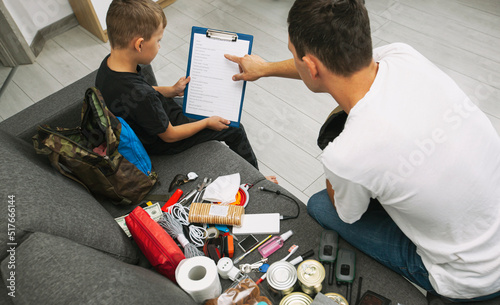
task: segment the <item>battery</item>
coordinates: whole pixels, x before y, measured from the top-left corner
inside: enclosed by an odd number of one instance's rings
[[[349,305],[347,301],[342,295],[335,293],[328,293],[324,295],[326,296],[334,301],[336,304],[341,305]]]
[[[267,273],[267,282],[270,289],[281,297],[283,297],[293,292],[297,281],[297,272],[294,266],[290,263],[286,261],[277,261],[269,266]]]
[[[304,293],[300,292],[294,292],[290,294],[289,294],[282,299],[279,304],[280,305],[310,305],[313,301],[313,299],[308,295]]]
[[[315,296],[322,288],[322,283],[325,277],[325,269],[323,265],[319,261],[310,259],[302,262],[297,268],[297,275],[300,286],[303,292],[304,292],[311,296]]]

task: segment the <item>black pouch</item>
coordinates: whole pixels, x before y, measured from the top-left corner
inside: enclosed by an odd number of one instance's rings
[[[334,110],[330,114],[321,128],[318,136],[317,143],[321,150],[322,150],[340,134],[343,130],[348,116],[346,112],[342,110],[339,107]]]

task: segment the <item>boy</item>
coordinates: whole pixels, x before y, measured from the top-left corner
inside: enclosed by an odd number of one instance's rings
[[[189,78],[182,77],[174,86],[153,87],[147,83],[139,65],[149,65],[156,56],[160,48],[160,44],[167,21],[162,8],[152,0],[114,0],[109,8],[106,19],[108,35],[111,47],[111,54],[104,59],[98,71],[96,79],[96,86],[101,92],[109,108],[115,115],[123,118],[132,127],[149,154],[174,154],[179,153],[197,144],[211,140],[223,141],[234,151],[258,169],[257,161],[243,127],[237,128],[228,126],[230,121],[217,116],[210,117],[197,121],[187,118],[183,113],[181,108],[172,98],[178,96],[182,96]]]

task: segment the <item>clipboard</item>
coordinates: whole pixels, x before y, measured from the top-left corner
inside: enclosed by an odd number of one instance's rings
[[[195,119],[201,119],[216,115],[232,121],[229,126],[239,127],[246,85],[246,81],[232,81],[232,75],[240,73],[238,65],[226,59],[223,54],[230,54],[240,56],[251,54],[253,39],[252,35],[224,31],[193,26],[192,30],[187,70],[187,76],[191,76],[191,81],[187,84],[184,94],[183,111],[186,116]]]

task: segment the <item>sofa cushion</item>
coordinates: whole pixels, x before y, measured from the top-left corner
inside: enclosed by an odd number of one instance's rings
[[[20,304],[166,304],[195,304],[191,297],[169,280],[151,270],[121,262],[95,250],[76,243],[67,239],[42,233],[34,233],[16,249],[16,294],[14,302]],[[8,277],[8,260],[3,260],[1,266],[2,276],[6,284]]]
[[[247,183],[254,184],[266,179],[265,177],[245,160],[231,150],[223,143],[216,141],[211,141],[199,144],[179,154],[171,155],[151,156],[152,163],[155,171],[158,173],[160,182],[152,189],[151,194],[164,194],[169,195],[173,193],[176,188],[171,192],[168,192],[169,186],[171,182],[177,174],[186,174],[189,172],[195,172],[199,177],[194,181],[189,182],[179,187],[186,194],[197,187],[197,185],[203,181],[204,177],[215,179],[220,176],[238,173],[240,174],[242,184]],[[118,216],[126,214],[133,210],[134,206],[118,206],[114,205],[110,202],[101,202],[111,215]]]
[[[195,183],[189,181],[185,186],[189,189],[193,189],[205,176],[215,180],[218,176],[240,173],[241,179],[241,183],[251,183],[253,184],[266,179],[263,175],[245,160],[231,150],[224,144],[218,141],[210,141],[199,144],[181,153],[167,157],[163,156],[151,156],[152,162],[159,174],[162,182],[161,188],[155,191],[155,193],[168,189],[170,183],[177,174],[186,174],[192,171],[198,174],[199,178]]]
[[[14,304],[13,301],[15,299],[7,294],[10,292],[7,287],[9,285],[1,285],[0,290],[0,304],[5,305],[10,305]]]
[[[127,237],[111,216],[85,189],[76,183],[62,176],[51,167],[46,157],[36,155],[32,146],[0,130],[0,165],[2,172],[0,179],[0,187],[3,199],[10,195],[15,195],[15,228],[15,240],[18,244],[32,232],[43,232],[67,238],[87,246],[100,250],[126,262],[136,263],[138,259],[138,250]],[[0,260],[6,256],[7,234],[0,234]],[[0,227],[3,232],[7,232],[7,217],[0,217]],[[7,215],[8,204],[1,204],[0,214]]]

